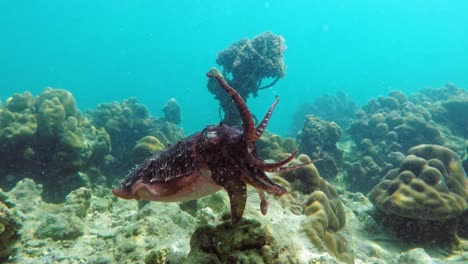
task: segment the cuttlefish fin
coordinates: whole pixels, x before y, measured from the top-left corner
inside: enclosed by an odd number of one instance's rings
[[[245,209],[247,197],[247,188],[246,184],[242,182],[237,183],[233,183],[228,186],[225,187],[226,190],[228,194],[230,200],[231,214],[231,218],[232,224],[237,224],[242,218]]]

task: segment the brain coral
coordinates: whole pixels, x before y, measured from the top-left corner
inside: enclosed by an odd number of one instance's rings
[[[369,194],[370,201],[380,210],[392,214],[408,218],[427,220],[444,220],[460,216],[467,209],[468,193],[468,182],[460,160],[457,154],[450,150],[444,147],[435,145],[419,145],[409,150],[408,155],[404,160],[399,169],[394,169],[389,171],[379,184],[375,186]]]
[[[300,191],[306,193],[302,202],[303,212],[307,217],[301,223],[303,230],[312,243],[318,248],[326,250],[343,262],[349,263],[353,263],[353,256],[348,247],[347,242],[340,232],[343,230],[346,222],[346,217],[344,209],[340,199],[334,187],[322,178],[320,176],[315,166],[311,164],[307,166],[290,172],[281,173],[280,176],[290,182],[302,182],[302,184],[293,184],[296,188],[299,186],[307,186],[306,190],[303,187]],[[291,165],[295,165],[310,162],[310,158],[302,153],[298,158],[291,162]],[[300,197],[295,198],[291,196],[288,197],[289,193],[284,198],[288,200],[301,200]],[[291,194],[297,196],[293,189]]]
[[[346,178],[352,190],[368,192],[377,184],[381,176],[400,165],[401,160],[395,158],[406,152],[412,147],[422,144],[434,144],[453,147],[453,138],[450,131],[443,127],[440,122],[435,122],[432,113],[427,109],[431,109],[431,103],[427,102],[421,104],[409,101],[403,93],[394,91],[388,96],[370,100],[359,114],[359,119],[351,124],[348,131],[357,147],[347,159],[345,166],[347,174]],[[365,156],[367,160],[372,159],[372,167],[362,163]]]

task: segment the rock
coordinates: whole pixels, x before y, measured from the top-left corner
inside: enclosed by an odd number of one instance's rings
[[[268,227],[262,225],[258,222],[254,220],[244,220],[237,225],[233,226],[229,223],[225,223],[217,226],[202,226],[198,228],[192,236],[190,253],[183,263],[279,263],[283,263],[287,262],[292,263],[297,262],[296,257],[280,245],[272,235]]]
[[[432,260],[430,256],[426,253],[424,249],[420,248],[416,248],[402,253],[399,257],[397,261],[398,264],[423,264],[432,263]]]

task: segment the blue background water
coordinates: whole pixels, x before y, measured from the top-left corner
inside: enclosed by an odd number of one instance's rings
[[[274,98],[273,94],[280,94],[281,101],[269,127],[274,133],[285,133],[290,125],[290,117],[304,100],[310,101],[322,94],[343,90],[361,105],[374,96],[387,94],[390,90],[397,89],[409,92],[428,87],[439,87],[450,81],[462,87],[468,87],[468,1],[459,0],[443,1],[426,0],[400,1],[348,1],[340,0],[316,1],[312,0],[292,1],[273,0],[267,1],[245,0],[230,1],[186,0],[146,0],[49,1],[0,0],[0,98],[4,101],[13,93],[28,90],[37,95],[47,86],[67,89],[73,93],[81,110],[93,109],[99,103],[122,99],[134,96],[149,107],[153,115],[160,116],[162,107],[169,98],[175,97],[182,106],[183,126],[188,134],[202,128],[205,124],[218,122],[218,103],[207,90],[205,72],[215,64],[216,53],[239,39],[270,31],[285,37],[288,48],[285,54],[288,75],[272,89],[262,91],[257,99],[247,101],[254,112],[262,116]]]

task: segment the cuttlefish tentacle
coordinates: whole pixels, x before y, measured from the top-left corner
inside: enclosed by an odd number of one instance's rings
[[[283,195],[283,194],[287,192],[287,190],[283,187],[270,180],[262,171],[253,172],[251,171],[244,171],[241,175],[242,178],[250,185],[257,189],[260,189],[279,197]]]
[[[258,169],[269,172],[274,172],[278,171],[277,169],[287,164],[292,161],[297,154],[298,150],[297,149],[288,157],[278,162],[272,163],[267,163],[255,157],[251,152],[247,152],[246,158],[246,162],[250,165]]]
[[[272,171],[269,171],[275,173],[286,172],[298,169],[309,165],[313,163],[313,161],[309,161],[311,162],[308,162],[292,166],[283,167],[277,168]]]
[[[244,136],[247,148],[247,153],[246,157],[248,161],[251,165],[260,169],[268,171],[284,165],[290,162],[294,157],[297,153],[297,149],[291,156],[284,160],[276,163],[266,163],[259,159],[255,158],[252,154],[255,148],[255,144],[254,143],[257,138],[257,133],[254,124],[252,116],[245,102],[242,98],[225,80],[221,73],[217,69],[213,68],[206,75],[211,78],[215,78],[221,86],[231,97],[239,111],[243,124]],[[270,108],[260,126],[260,130],[264,126],[265,128],[272,113],[279,99],[277,97],[275,101]]]
[[[238,110],[242,120],[243,124],[244,136],[247,143],[255,141],[255,127],[252,115],[247,106],[245,102],[242,98],[236,91],[235,89],[228,85],[221,73],[215,68],[212,68],[206,75],[211,78],[215,78],[224,90],[230,95]]]
[[[274,103],[271,105],[269,109],[260,123],[256,128],[256,132],[255,139],[256,140],[260,138],[264,132],[267,126],[273,112],[279,101],[279,97],[277,96],[276,95]]]
[[[246,183],[254,187],[257,191],[259,195],[261,201],[260,205],[260,209],[263,215],[267,214],[268,206],[268,201],[266,200],[265,191],[278,197],[280,197],[288,191],[282,186],[277,184],[267,177],[263,171],[260,171],[254,168],[249,168],[251,169],[244,168],[241,175]]]
[[[284,194],[287,190],[283,187],[277,184],[267,177],[264,172],[248,165],[242,162],[238,168],[238,173],[245,182],[257,189],[265,190],[267,192],[276,196],[280,196]],[[231,157],[228,157],[231,164],[240,164]]]
[[[245,171],[241,174],[246,182],[256,188],[259,193],[261,201],[261,209],[262,213],[266,213],[268,204],[263,191],[279,196],[283,195],[287,190],[283,187],[275,183],[265,175],[263,171],[272,172],[279,172],[292,170],[310,164],[308,163],[290,167],[282,167],[292,161],[297,154],[298,150],[297,149],[287,158],[275,163],[266,163],[258,157],[255,152],[255,141],[259,139],[264,132],[267,126],[273,112],[279,101],[279,97],[277,96],[262,120],[259,125],[255,128],[252,116],[242,97],[227,83],[219,71],[213,68],[207,74],[208,77],[215,78],[223,89],[229,94],[237,107],[243,123],[244,137],[247,148],[246,155],[245,154],[246,163],[257,170],[253,171]]]

